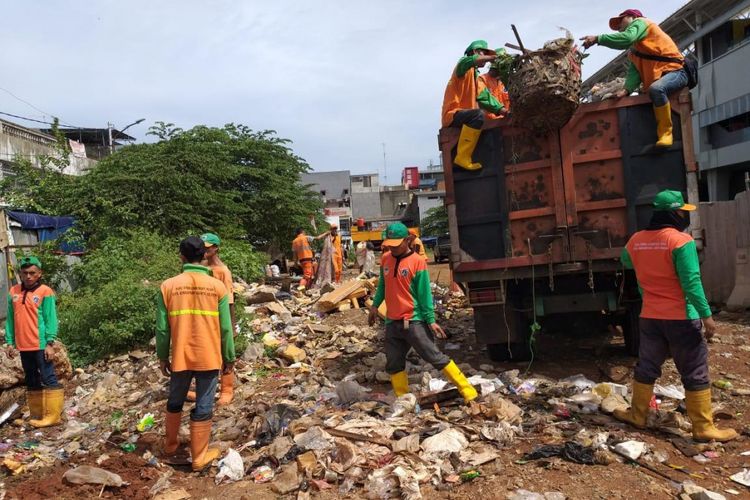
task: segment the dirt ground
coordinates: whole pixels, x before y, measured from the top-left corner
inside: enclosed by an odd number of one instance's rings
[[[732,498],[750,498],[750,489],[730,481],[729,476],[750,466],[750,458],[740,454],[750,448],[750,394],[750,370],[750,314],[721,313],[717,316],[719,332],[710,348],[710,368],[712,380],[729,380],[740,393],[714,388],[714,405],[721,409],[719,425],[732,427],[743,433],[739,440],[722,445],[711,444],[704,448],[716,451],[718,456],[703,465],[685,456],[670,442],[670,435],[656,431],[640,431],[621,424],[605,414],[574,415],[569,419],[554,418],[545,402],[531,395],[508,397],[521,408],[543,414],[546,420],[538,428],[518,438],[514,444],[501,450],[500,458],[478,468],[482,476],[463,484],[434,486],[422,485],[423,498],[468,499],[500,499],[520,488],[537,492],[558,491],[573,499],[675,498],[679,483],[688,480]],[[494,363],[494,373],[519,368],[523,378],[541,376],[557,379],[580,373],[597,382],[630,383],[635,359],[626,355],[622,337],[615,332],[585,331],[568,331],[563,334],[540,334],[536,358],[530,363]],[[67,485],[62,480],[62,475],[73,464],[61,463],[21,476],[3,478],[8,498],[149,498],[148,491],[169,466],[152,467],[138,453],[126,454],[113,445],[109,457],[98,466],[122,475],[131,485],[119,488]],[[616,462],[609,465],[580,465],[554,458],[525,463],[518,462],[525,453],[552,440],[544,429],[553,425],[566,437],[572,437],[582,429],[607,432],[618,437],[645,441],[654,449],[666,454],[668,463],[684,467],[700,477],[692,477],[657,463],[650,464],[674,480],[669,481],[640,467]],[[214,486],[214,473],[195,474],[184,468],[174,468],[170,491],[183,490],[193,498],[244,498],[256,500],[278,498],[268,484],[254,484],[249,478],[233,484]],[[490,363],[484,347],[474,341],[471,309],[460,309],[441,321],[451,337],[438,343],[459,364],[467,363],[475,368]],[[323,320],[331,324],[366,325],[366,313],[363,309],[344,311]],[[361,489],[342,495],[335,488],[321,492],[309,489],[313,498],[361,498],[364,493]],[[331,362],[329,376],[333,379],[344,376],[358,359]],[[431,264],[429,268],[432,279],[449,284],[448,264]],[[679,384],[679,378],[670,360],[665,366],[661,384]],[[77,459],[77,464],[96,464],[97,455]],[[372,384],[373,395],[390,391],[388,386]],[[727,489],[741,492],[737,497],[727,493]],[[297,498],[295,493],[285,498]]]

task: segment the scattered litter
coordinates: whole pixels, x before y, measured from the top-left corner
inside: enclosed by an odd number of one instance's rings
[[[679,400],[685,400],[685,392],[684,387],[670,384],[671,385],[663,386],[655,383],[653,393],[659,396]]]
[[[100,468],[86,465],[82,465],[67,471],[63,474],[63,479],[69,483],[74,484],[100,484],[106,486],[120,487],[126,484],[118,474],[115,474]]]
[[[244,475],[244,466],[241,455],[236,450],[229,448],[225,457],[218,461],[219,471],[215,478],[216,484],[220,484],[226,477],[227,482],[238,481],[242,479]]]
[[[586,447],[574,442],[567,442],[562,445],[544,445],[537,448],[530,453],[523,456],[522,461],[531,461],[543,458],[556,457],[560,457],[571,462],[580,464],[591,465],[595,465],[594,454],[594,449],[590,447]]]
[[[425,453],[432,454],[441,454],[459,452],[468,445],[467,439],[460,431],[454,428],[449,428],[433,436],[426,438],[423,442],[421,446]]]
[[[255,483],[265,483],[271,481],[274,477],[274,471],[270,466],[264,465],[253,470],[250,475]]]
[[[151,413],[147,413],[138,423],[136,427],[139,432],[144,432],[153,428],[155,422],[154,419],[154,415]]]
[[[616,451],[624,455],[633,460],[637,460],[644,452],[647,446],[646,443],[638,441],[631,440],[619,443],[614,447],[615,451]]]
[[[750,487],[750,469],[743,469],[742,471],[730,476],[730,479],[736,482],[745,486]]]

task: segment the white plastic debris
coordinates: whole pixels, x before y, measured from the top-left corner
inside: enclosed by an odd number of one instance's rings
[[[219,469],[220,469],[215,478],[216,484],[220,484],[225,477],[227,482],[238,481],[242,479],[244,475],[244,466],[242,458],[236,450],[229,448],[227,452],[227,455],[218,462]]]
[[[459,452],[469,444],[466,438],[459,430],[453,428],[449,428],[433,436],[426,438],[422,443],[422,449],[427,453],[439,454]]]
[[[655,383],[654,388],[654,393],[658,396],[666,397],[671,399],[684,400],[685,398],[685,389],[681,386],[677,386],[672,384],[664,386]]]
[[[743,469],[742,471],[730,476],[730,479],[736,482],[745,486],[750,487],[750,469]]]
[[[415,411],[417,404],[417,400],[415,394],[408,393],[399,397],[394,401],[393,406],[393,412],[391,416],[393,418],[400,417]]]
[[[626,441],[615,445],[614,449],[618,452],[634,460],[636,460],[642,455],[646,448],[646,443],[638,441]]]
[[[64,473],[63,479],[69,483],[74,484],[99,484],[109,486],[119,487],[127,484],[122,479],[119,475],[100,468],[86,465],[83,465],[69,470]]]

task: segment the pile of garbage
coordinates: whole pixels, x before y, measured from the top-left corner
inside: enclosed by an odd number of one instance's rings
[[[447,488],[482,477],[482,466],[496,461],[503,452],[518,454],[519,463],[560,460],[595,466],[630,460],[667,461],[665,452],[629,438],[607,414],[627,404],[627,387],[612,383],[596,383],[579,374],[558,381],[539,376],[522,377],[519,370],[499,371],[492,365],[459,365],[482,395],[467,406],[439,372],[416,356],[407,357],[411,393],[394,399],[380,346],[381,328],[367,326],[364,307],[376,283],[364,279],[341,284],[336,290],[312,291],[305,295],[267,284],[238,285],[250,318],[240,325],[246,347],[236,366],[235,396],[228,406],[215,409],[213,438],[222,451],[222,457],[209,473],[217,484],[240,481],[268,485],[277,495],[297,494],[300,499],[318,490],[375,499],[395,497],[420,499],[425,488]],[[41,431],[29,427],[27,417],[17,412],[0,430],[0,464],[5,473],[18,477],[55,466],[65,468],[58,483],[94,486],[118,495],[138,479],[153,497],[173,491],[174,474],[194,474],[160,458],[168,380],[160,374],[154,351],[136,350],[74,371],[67,385],[63,424]],[[682,394],[677,387],[657,387],[662,402],[650,418],[649,425],[669,432],[677,439],[689,437],[689,424],[677,410]],[[471,318],[462,295],[433,285],[439,320]],[[521,455],[515,449],[533,436],[544,443]],[[186,411],[179,437],[184,444],[190,438]],[[709,461],[717,448],[694,450]],[[327,301],[337,307],[318,307],[325,296],[344,299]],[[519,490],[515,498],[535,498],[536,493]],[[23,407],[23,388],[11,393]],[[341,308],[342,302],[355,299],[359,307]],[[553,492],[538,498],[565,498]],[[614,432],[602,431],[600,427],[616,425]],[[442,346],[449,352],[456,337]]]
[[[528,51],[515,58],[507,78],[509,83],[508,90],[515,120],[526,127],[546,132],[559,129],[569,120],[579,105],[581,90],[581,64],[584,56],[577,48],[571,33],[567,32],[566,36],[546,42],[542,48],[536,51]]]

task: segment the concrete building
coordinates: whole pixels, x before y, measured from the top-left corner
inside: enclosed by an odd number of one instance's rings
[[[10,173],[9,167],[14,158],[19,157],[28,158],[36,167],[42,167],[43,157],[60,157],[56,139],[51,135],[4,120],[0,120],[0,172],[4,176]],[[70,143],[73,152],[69,155],[68,164],[62,172],[71,175],[80,175],[97,162],[85,156],[81,143]]]
[[[745,190],[744,176],[750,171],[750,20],[746,18],[731,18],[728,13],[715,19],[711,26],[717,26],[695,42],[699,65],[699,84],[692,92],[694,145],[699,166],[706,179],[709,201],[733,200],[736,194]]]
[[[699,83],[691,92],[693,107],[692,120],[693,134],[692,141],[701,175],[702,201],[719,201],[733,199],[735,194],[744,190],[744,174],[750,171],[750,82],[750,27],[750,0],[691,0],[659,25],[677,44],[684,54],[697,60],[699,68]],[[625,73],[627,55],[623,52],[582,83],[584,93],[595,83],[610,80]]]
[[[352,217],[354,220],[361,218],[368,220],[376,218],[382,215],[381,204],[379,177],[378,173],[368,173],[366,174],[358,174],[352,175],[350,179],[351,185],[351,197]]]
[[[319,172],[306,173],[301,176],[301,183],[304,185],[310,185],[310,189],[320,195],[324,205],[324,215],[332,220],[337,217],[339,227],[343,236],[350,233],[352,213],[351,204],[351,192],[350,171],[346,170],[341,171]]]
[[[419,222],[420,224],[430,209],[443,206],[445,197],[445,191],[422,191],[414,193],[413,197],[416,198],[416,203]]]

